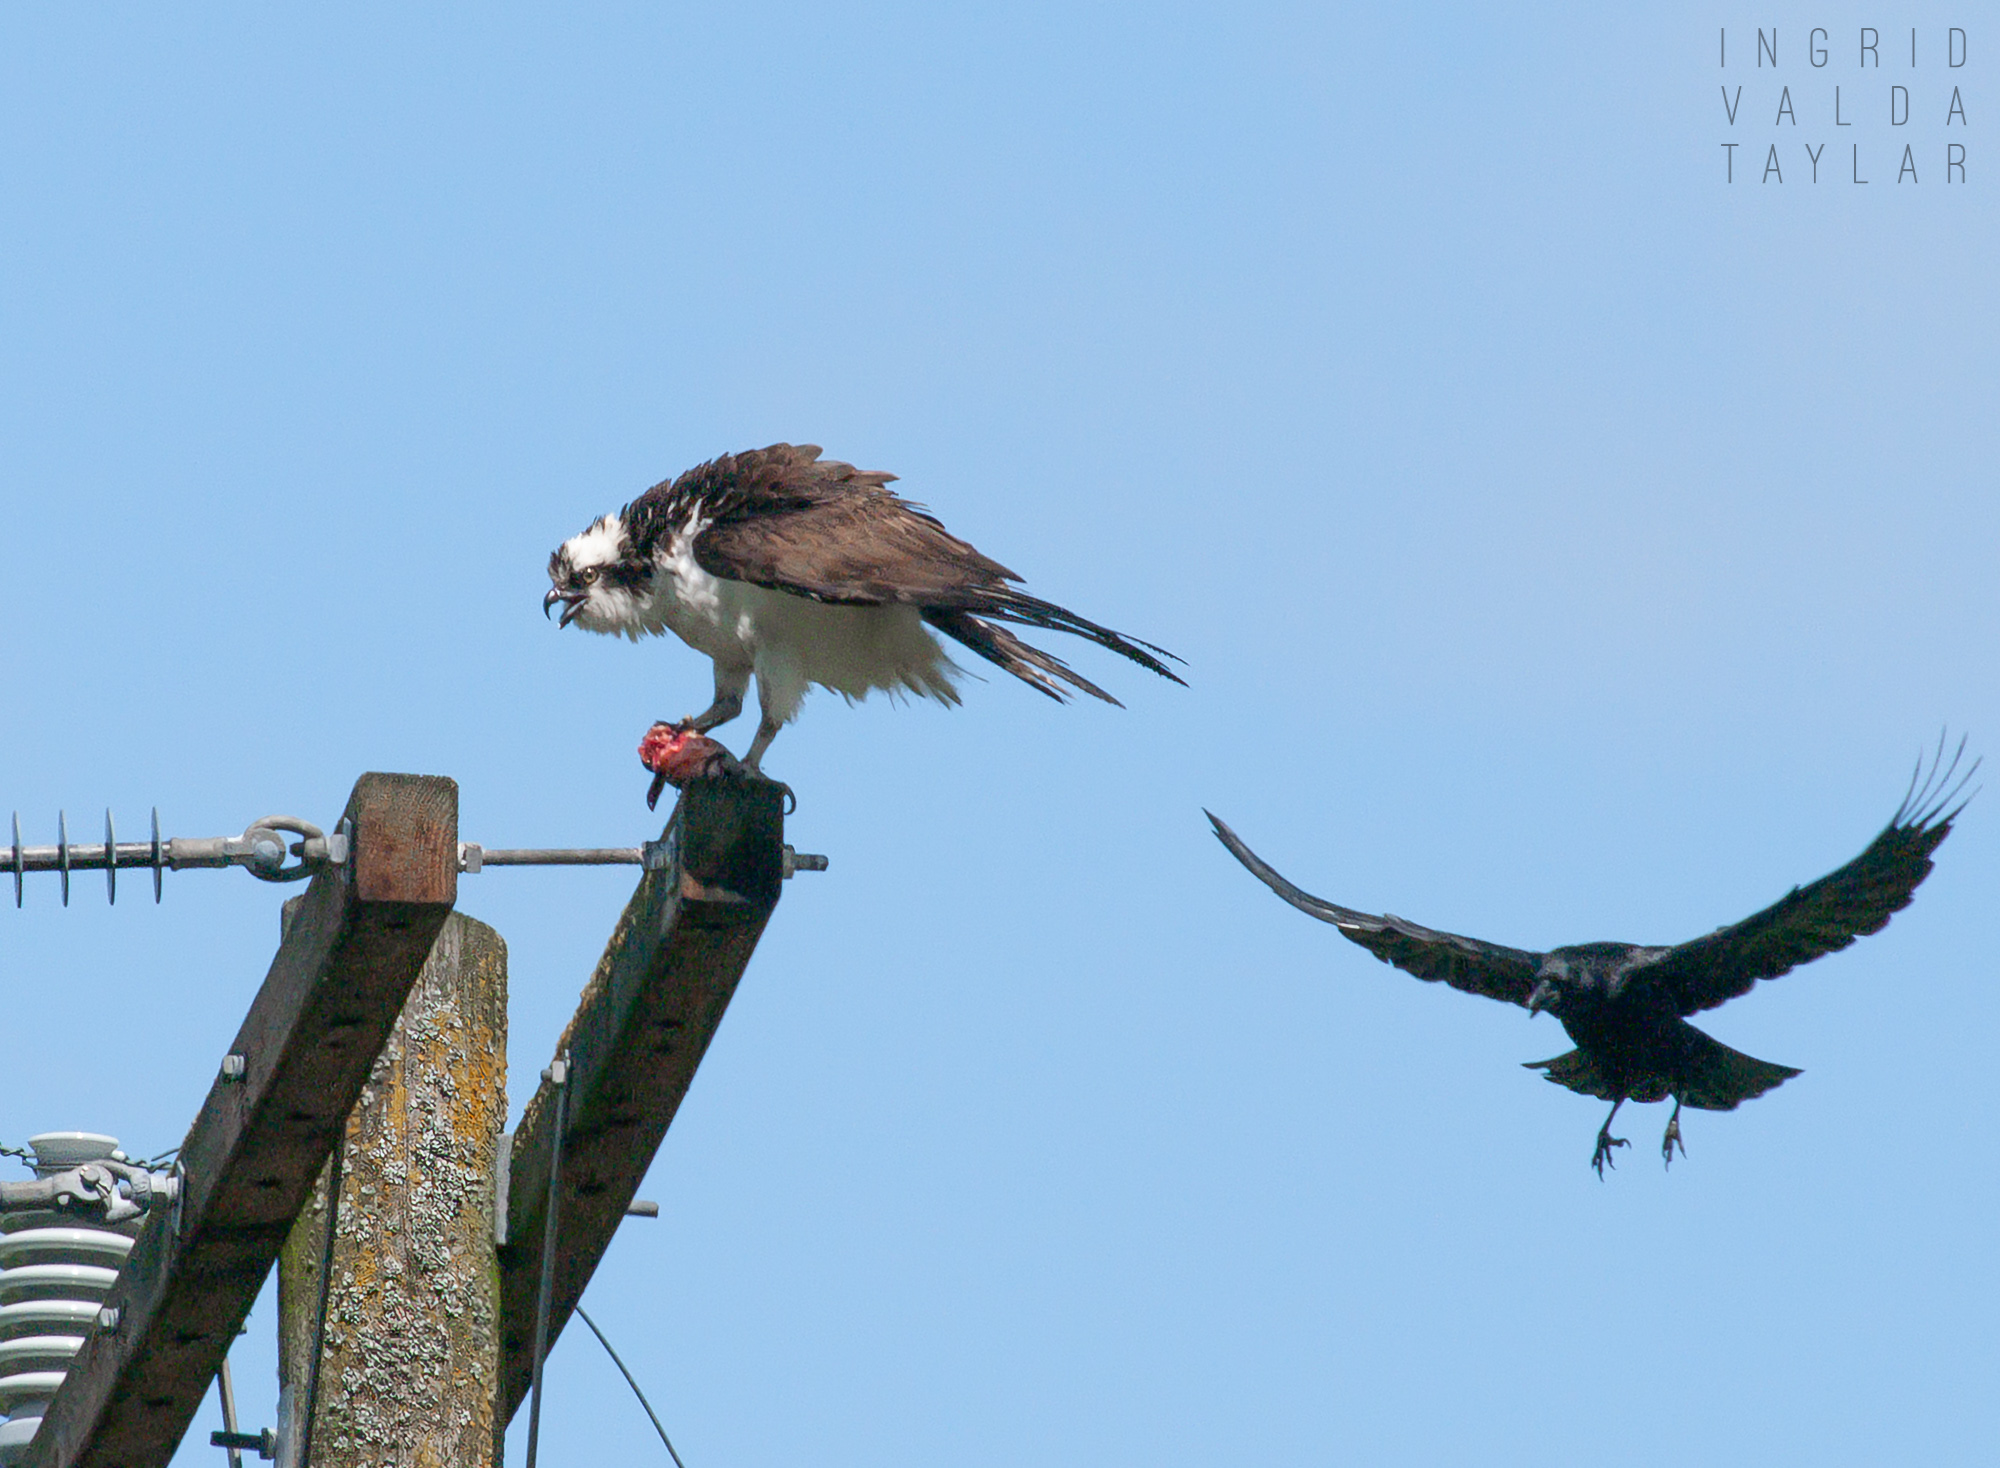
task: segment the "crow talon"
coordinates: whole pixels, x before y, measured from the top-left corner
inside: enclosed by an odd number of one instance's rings
[[[1606,1165],[1616,1166],[1611,1156],[1612,1149],[1629,1145],[1626,1139],[1611,1137],[1609,1129],[1625,1099],[1622,1095],[1614,1104],[1611,1111],[1600,1128],[1591,1164],[1602,1181]]]
[[[1687,1156],[1679,1124],[1680,1104],[1677,1099],[1676,1107],[1663,1136],[1662,1149],[1665,1166],[1670,1169],[1675,1149],[1678,1145],[1682,1156]]]
[[[1598,1176],[1604,1176],[1604,1168],[1618,1169],[1618,1160],[1612,1157],[1612,1147],[1617,1146],[1633,1146],[1621,1136],[1607,1136],[1601,1132],[1598,1136],[1598,1149],[1590,1155],[1590,1165],[1598,1170]]]

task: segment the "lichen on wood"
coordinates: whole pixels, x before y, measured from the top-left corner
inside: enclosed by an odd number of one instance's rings
[[[311,1459],[314,1468],[445,1468],[498,1463],[499,1293],[493,1229],[493,1181],[506,1104],[506,950],[497,931],[456,913],[448,921],[347,1123]],[[318,1318],[329,1171],[324,1171],[284,1248],[280,1269],[281,1409],[291,1441],[297,1442]]]

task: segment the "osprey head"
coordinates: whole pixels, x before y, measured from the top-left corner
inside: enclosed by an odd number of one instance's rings
[[[545,616],[559,603],[564,607],[559,624],[565,627],[574,621],[590,631],[638,637],[646,628],[642,609],[648,598],[650,568],[630,545],[625,526],[617,515],[607,515],[564,543],[550,557],[548,571],[552,586],[544,598]]]

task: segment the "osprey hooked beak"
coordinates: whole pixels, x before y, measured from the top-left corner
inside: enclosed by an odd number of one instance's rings
[[[566,605],[558,626],[565,627],[578,616],[589,594],[586,590],[565,591],[559,587],[552,587],[545,596],[543,604],[546,618],[558,601]]]
[[[1528,999],[1527,1006],[1531,1018],[1543,1010],[1551,1007],[1557,995],[1556,985],[1550,980],[1542,979],[1535,986]]]

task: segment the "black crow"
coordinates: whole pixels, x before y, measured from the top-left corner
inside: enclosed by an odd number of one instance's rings
[[[1218,838],[1249,870],[1295,907],[1334,926],[1347,938],[1418,978],[1556,1015],[1576,1048],[1551,1060],[1529,1063],[1550,1081],[1613,1104],[1596,1140],[1592,1164],[1600,1176],[1623,1139],[1610,1136],[1610,1123],[1626,1099],[1652,1103],[1672,1095],[1676,1104],[1661,1145],[1668,1166],[1680,1137],[1681,1106],[1725,1112],[1801,1073],[1730,1049],[1686,1022],[1685,1017],[1745,994],[1758,979],[1773,978],[1882,929],[1932,870],[1931,856],[1970,797],[1960,798],[1979,761],[1953,783],[1965,746],[1944,767],[1942,742],[1926,777],[1920,760],[1904,801],[1886,828],[1853,861],[1741,922],[1671,947],[1600,941],[1531,952],[1424,928],[1392,915],[1372,916],[1306,894],[1265,863],[1223,821],[1208,813]]]

